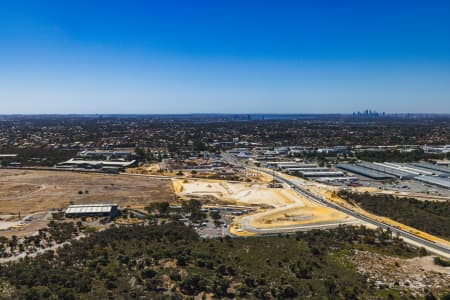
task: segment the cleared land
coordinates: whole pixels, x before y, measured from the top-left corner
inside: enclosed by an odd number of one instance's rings
[[[272,207],[279,207],[288,204],[292,204],[298,201],[297,197],[294,192],[289,190],[268,188],[267,184],[228,182],[224,181],[204,180],[174,180],[174,187],[179,196],[189,198],[189,197],[222,202],[226,202],[230,204],[243,205],[254,205]]]
[[[310,205],[309,202],[307,206],[290,206],[268,211],[263,213],[252,216],[249,224],[258,228],[265,228],[291,226],[295,225],[324,224],[333,222],[346,221],[350,220],[352,218],[332,209],[316,205]]]
[[[110,202],[116,203],[123,207],[142,208],[150,202],[165,201],[173,201],[175,197],[171,181],[146,177],[118,175],[92,174],[69,172],[53,171],[7,170],[0,170],[0,214],[17,214],[19,210],[22,215],[40,211],[47,211],[51,209],[63,208],[72,203],[76,204]]]
[[[257,183],[241,183],[220,181],[192,180],[174,180],[174,188],[178,196],[186,199],[193,198],[207,200],[218,203],[255,206],[259,208],[255,213],[234,219],[234,225],[231,230],[234,234],[241,235],[245,235],[248,228],[259,229],[301,225],[308,225],[336,223],[353,221],[353,219],[335,210],[321,206],[309,200],[299,196],[296,192],[288,188],[268,188],[267,184]]]

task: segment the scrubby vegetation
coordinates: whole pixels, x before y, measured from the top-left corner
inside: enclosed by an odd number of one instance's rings
[[[442,159],[446,157],[445,154],[433,154],[425,153],[421,150],[411,152],[389,151],[368,151],[356,152],[356,157],[361,160],[372,162],[387,162],[385,161],[394,162],[416,162],[421,160],[432,159]]]
[[[43,147],[37,148],[0,148],[0,154],[16,154],[19,156],[12,158],[3,158],[0,163],[0,166],[6,166],[12,162],[18,162],[25,166],[52,166],[60,162],[67,160],[72,157],[76,155],[77,151],[73,150],[69,150],[51,149]]]
[[[75,223],[71,222],[60,222],[50,221],[47,228],[39,229],[36,235],[33,235],[20,238],[14,235],[10,238],[0,236],[0,258],[7,258],[24,253],[29,254],[42,250],[55,245],[63,243],[83,233],[87,228],[80,222]]]
[[[278,237],[250,238],[200,239],[195,231],[179,223],[169,223],[158,226],[139,226],[115,228],[93,234],[55,252],[49,252],[38,257],[0,266],[0,285],[3,289],[3,298],[12,299],[180,299],[201,294],[219,298],[258,299],[380,299],[407,299],[408,291],[400,297],[399,291],[380,289],[357,272],[353,266],[346,258],[349,249],[355,248],[408,257],[415,256],[417,251],[394,237],[389,232],[356,227],[341,227],[335,230],[303,232],[294,236]]]
[[[440,257],[434,257],[434,262],[437,266],[438,265],[445,267],[450,267],[450,260],[445,259]]]
[[[431,234],[445,238],[450,240],[450,202],[423,201],[412,198],[401,198],[390,195],[375,195],[367,193],[354,193],[346,191],[340,191],[339,196],[348,201],[353,202],[359,205],[364,209],[377,215],[384,216]]]

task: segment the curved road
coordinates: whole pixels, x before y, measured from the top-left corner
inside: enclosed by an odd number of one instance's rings
[[[380,222],[351,210],[331,202],[324,198],[318,195],[316,195],[302,188],[299,184],[278,175],[276,171],[274,174],[272,170],[265,170],[261,168],[252,167],[238,162],[233,156],[224,154],[223,156],[229,163],[240,167],[249,168],[266,174],[270,176],[274,176],[279,181],[287,184],[298,193],[303,196],[322,205],[332,208],[358,219],[381,228],[388,229],[402,237],[426,248],[436,251],[436,254],[443,254],[447,257],[450,257],[450,248],[444,245],[435,243],[417,236],[409,232],[400,229],[385,223]],[[153,177],[163,179],[167,179],[171,178],[167,176],[132,174],[122,173],[119,175],[144,176]],[[49,168],[45,170],[53,170]]]
[[[404,238],[414,241],[416,243],[426,247],[446,254],[446,255],[450,255],[450,248],[444,245],[438,244],[422,238],[415,235],[409,232],[400,229],[385,223],[380,222],[363,215],[334,203],[333,203],[322,197],[314,194],[308,191],[303,188],[298,184],[290,180],[280,176],[276,173],[271,172],[261,169],[257,169],[261,172],[263,172],[270,176],[274,175],[276,179],[291,186],[296,192],[309,199],[318,203],[337,210],[358,219],[381,228],[388,229]]]

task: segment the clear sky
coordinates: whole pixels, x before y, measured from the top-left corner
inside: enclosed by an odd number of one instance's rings
[[[450,113],[450,1],[345,0],[275,1],[256,0],[126,1],[65,0],[45,1],[1,0],[0,5],[0,114],[21,113],[308,113],[351,112],[368,108],[389,112],[427,112]]]

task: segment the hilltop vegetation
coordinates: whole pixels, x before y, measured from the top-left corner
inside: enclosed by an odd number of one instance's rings
[[[35,258],[0,266],[0,294],[6,299],[180,299],[201,294],[219,298],[258,299],[383,299],[409,299],[408,292],[400,296],[399,291],[380,289],[357,272],[355,268],[346,258],[350,249],[359,249],[406,257],[414,257],[418,249],[411,248],[387,232],[370,230],[362,227],[341,227],[335,230],[298,233],[294,236],[286,237],[202,239],[191,229],[178,222],[155,226],[139,226],[116,228],[96,233],[80,241],[73,241],[71,245]]]
[[[367,193],[354,193],[346,191],[340,191],[338,195],[348,201],[354,201],[364,209],[372,213],[382,216],[388,217],[399,222],[426,232],[450,240],[450,202],[423,201],[412,198],[401,198],[390,195],[375,195]]]
[[[65,161],[72,157],[76,155],[77,151],[73,150],[50,149],[46,147],[26,148],[22,148],[12,147],[4,148],[0,147],[0,154],[17,154],[17,157],[9,158],[4,158],[0,160],[0,166],[6,166],[12,162],[18,162],[25,166],[46,166],[44,167],[52,166],[60,162]]]

